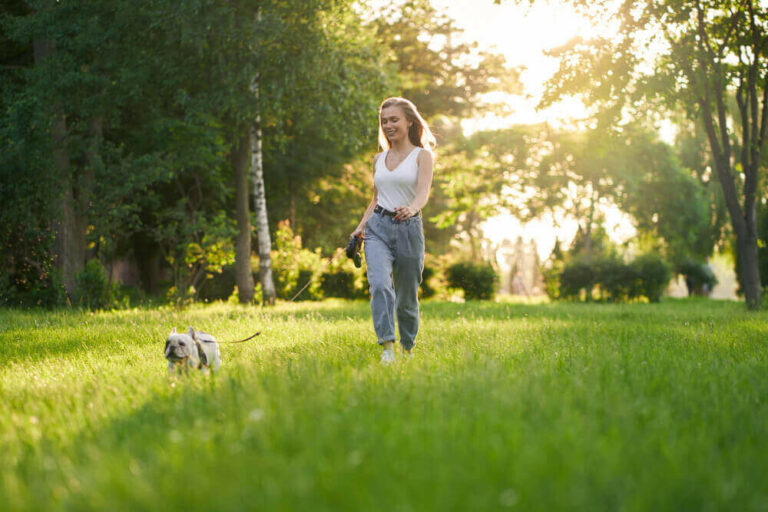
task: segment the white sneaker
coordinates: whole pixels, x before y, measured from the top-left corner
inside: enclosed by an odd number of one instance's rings
[[[384,349],[382,353],[380,361],[382,364],[387,365],[394,364],[396,361],[394,351],[393,349]]]

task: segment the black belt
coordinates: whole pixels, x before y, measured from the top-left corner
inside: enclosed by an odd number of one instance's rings
[[[374,208],[373,212],[377,214],[389,216],[394,217],[398,214],[396,213],[385,209],[379,205],[378,205]],[[421,211],[419,210],[416,214],[411,217],[420,217],[421,215]]]

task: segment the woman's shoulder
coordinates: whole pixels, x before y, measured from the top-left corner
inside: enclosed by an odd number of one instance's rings
[[[375,165],[381,156],[385,154],[387,152],[385,151],[381,151],[374,156],[373,160],[373,164]]]
[[[417,159],[418,164],[432,164],[434,159],[432,151],[429,149],[423,148],[419,148]]]

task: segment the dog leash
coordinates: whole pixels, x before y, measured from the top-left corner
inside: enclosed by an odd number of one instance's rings
[[[289,301],[289,302],[293,302],[311,283],[312,279],[310,276],[310,278],[306,283]],[[330,266],[330,264],[342,253],[338,253],[332,257],[329,261],[328,265]]]
[[[230,343],[228,344],[241,343],[247,341],[261,334],[259,333],[261,332],[256,332],[256,333],[244,339],[236,341],[219,341],[216,343]]]
[[[250,340],[261,334],[260,331],[244,339],[235,341],[220,341],[216,342],[222,344],[220,343],[233,344],[242,343]],[[311,282],[311,277],[302,288],[291,298],[289,302],[294,302],[302,292],[309,286]],[[336,259],[341,253],[336,253],[329,261],[329,267]],[[356,249],[359,250],[359,245]],[[351,247],[351,241],[350,244]]]
[[[356,267],[361,268],[361,258],[359,254],[362,244],[363,238],[358,236],[350,237],[350,238],[345,251],[347,257],[353,260]],[[288,302],[292,302],[308,287],[312,280],[311,277],[306,283]],[[328,265],[330,266],[333,261],[342,253],[336,253],[329,261]]]

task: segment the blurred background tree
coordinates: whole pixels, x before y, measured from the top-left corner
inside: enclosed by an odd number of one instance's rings
[[[638,117],[640,110],[684,112],[689,120],[700,122],[708,142],[711,167],[719,182],[734,234],[740,281],[749,308],[758,308],[761,292],[758,256],[757,202],[759,198],[768,120],[768,68],[765,64],[768,34],[768,6],[752,0],[738,2],[715,0],[680,2],[675,0],[629,1],[616,4],[575,0],[568,3],[596,23],[611,23],[617,27],[614,37],[576,38],[549,53],[560,59],[560,68],[550,80],[542,104],[546,105],[566,95],[578,95],[595,110],[596,116],[620,124],[628,117]]]

